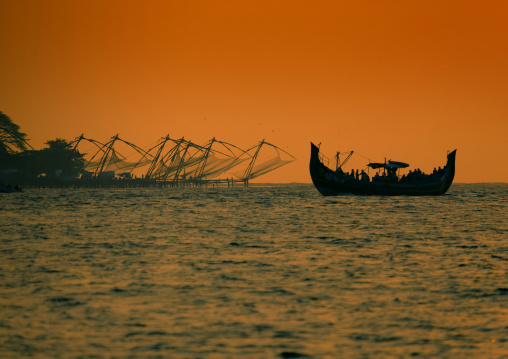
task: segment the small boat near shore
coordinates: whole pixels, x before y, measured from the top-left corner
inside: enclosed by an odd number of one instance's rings
[[[447,162],[443,169],[436,171],[431,175],[419,174],[412,176],[404,176],[400,177],[396,175],[397,169],[408,167],[406,163],[394,161],[388,161],[384,163],[369,163],[367,166],[374,169],[382,169],[384,175],[371,179],[367,176],[360,176],[347,173],[342,170],[341,166],[337,166],[337,170],[332,170],[323,163],[322,156],[318,147],[311,142],[310,173],[312,181],[317,190],[324,196],[345,195],[345,194],[364,195],[393,196],[400,195],[415,196],[444,195],[453,182],[455,171],[455,164],[456,150],[454,150],[447,155]]]
[[[22,190],[21,188],[17,186],[5,185],[1,183],[0,184],[0,193],[9,193],[18,192],[22,192]]]

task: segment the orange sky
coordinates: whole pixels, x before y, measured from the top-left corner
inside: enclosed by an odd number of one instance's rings
[[[355,150],[375,161],[390,159],[404,161],[427,172],[444,164],[447,151],[458,148],[456,182],[508,182],[508,1],[364,1],[284,1],[48,0],[0,0],[0,109],[27,133],[34,148],[41,148],[44,142],[57,137],[71,139],[82,134],[104,142],[115,134],[144,148],[163,136],[182,137],[203,144],[213,136],[247,149],[263,138],[294,155],[298,161],[260,178],[257,182],[311,182],[308,172],[309,142],[322,143],[322,150],[331,157],[336,150]]]

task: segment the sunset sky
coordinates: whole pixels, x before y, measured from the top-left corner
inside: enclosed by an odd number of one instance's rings
[[[0,0],[0,109],[27,133],[33,148],[42,148],[47,140],[59,137],[71,140],[82,134],[104,142],[115,134],[142,147],[147,147],[163,136],[182,137],[203,144],[213,137],[247,148],[264,139],[291,153],[298,161],[260,178],[257,182],[310,182],[308,167],[311,141],[321,144],[321,149],[331,158],[336,150],[354,150],[374,161],[390,159],[406,162],[427,172],[445,164],[447,150],[457,149],[456,182],[508,182],[508,1],[417,1],[339,1],[270,1],[66,0]]]

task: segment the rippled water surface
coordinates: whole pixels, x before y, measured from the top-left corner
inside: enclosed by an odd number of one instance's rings
[[[312,186],[294,184],[225,188],[168,189],[40,189],[0,196],[0,357],[95,358],[403,358],[508,358],[508,233],[507,216],[508,184],[454,184],[444,197],[322,197]]]

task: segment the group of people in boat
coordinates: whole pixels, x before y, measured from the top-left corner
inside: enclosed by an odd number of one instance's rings
[[[432,174],[426,174],[419,169],[419,168],[412,171],[410,169],[407,175],[405,174],[399,178],[396,173],[396,169],[388,169],[381,174],[377,173],[373,176],[372,181],[374,183],[394,183],[427,182],[431,182],[436,180],[442,177],[444,169],[443,170],[440,166],[437,170],[435,167]],[[361,171],[352,169],[351,172],[344,172],[339,168],[337,172],[363,182],[370,182],[370,178],[368,174],[363,170]]]
[[[427,174],[423,173],[420,169],[417,169],[413,171],[410,170],[407,175],[404,175],[401,177],[399,182],[416,182],[414,181],[423,182],[429,182],[433,181],[442,177],[444,170],[440,166],[437,170],[435,167],[432,174]]]
[[[350,173],[348,172],[342,172],[344,171],[340,168],[336,171],[339,173],[364,182],[369,182],[370,180],[370,178],[368,174],[363,170],[362,169],[360,173],[359,170],[356,170],[356,172],[353,168]]]

